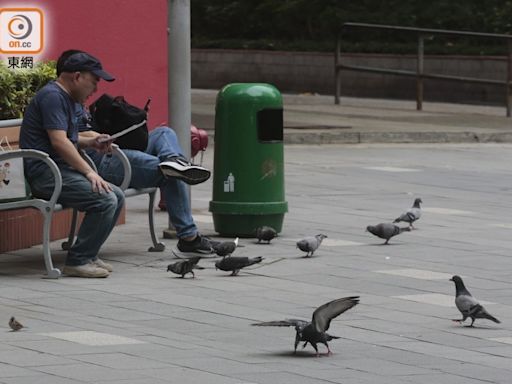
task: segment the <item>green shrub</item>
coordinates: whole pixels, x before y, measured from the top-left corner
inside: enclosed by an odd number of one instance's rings
[[[21,69],[9,69],[4,62],[0,62],[0,120],[21,118],[27,105],[36,92],[49,81],[56,78],[55,65],[54,61],[37,63],[33,68]]]

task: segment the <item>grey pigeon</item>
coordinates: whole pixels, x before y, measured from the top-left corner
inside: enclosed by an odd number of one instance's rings
[[[186,259],[180,260],[174,263],[168,265],[167,270],[179,275],[183,278],[186,274],[191,273],[195,279],[195,275],[192,269],[204,269],[196,264],[201,260],[201,256],[195,256]]]
[[[236,276],[241,269],[254,264],[259,263],[264,259],[260,256],[251,258],[247,257],[228,256],[216,262],[215,265],[216,269],[219,269],[225,271],[232,271],[231,276]]]
[[[233,241],[226,241],[216,244],[212,247],[214,251],[218,256],[222,256],[222,257],[230,255],[235,251],[238,245],[238,237]]]
[[[294,348],[294,353],[296,353],[297,347],[300,342],[304,340],[303,349],[309,342],[315,350],[318,357],[319,355],[317,344],[320,343],[326,346],[328,355],[332,353],[327,342],[340,337],[330,335],[325,332],[329,329],[331,320],[359,303],[359,296],[353,296],[334,300],[320,306],[314,311],[311,322],[295,319],[289,319],[278,321],[271,321],[251,324],[255,326],[291,326],[295,327],[296,334]]]
[[[321,244],[324,238],[327,238],[327,236],[323,234],[317,234],[316,236],[312,237],[306,237],[300,240],[296,243],[297,248],[298,248],[302,251],[306,252],[306,256],[304,257],[308,257],[313,256],[314,253],[318,248]]]
[[[8,323],[10,328],[13,330],[11,331],[18,331],[25,327],[17,320],[16,320],[14,316],[12,317],[11,317]]]
[[[372,234],[378,237],[386,240],[384,244],[388,244],[389,239],[405,231],[411,231],[411,227],[400,227],[394,224],[390,223],[380,223],[374,226],[372,225],[367,226],[366,230]]]
[[[456,292],[455,303],[457,307],[462,314],[462,319],[453,319],[453,321],[461,323],[465,321],[469,316],[472,320],[470,327],[472,327],[476,318],[488,319],[496,323],[501,323],[498,319],[488,313],[485,309],[470,293],[466,288],[460,276],[455,275],[449,280],[455,282]]]
[[[393,223],[401,222],[401,221],[409,223],[410,227],[414,229],[413,223],[418,220],[421,216],[422,212],[421,210],[420,203],[423,203],[421,198],[416,198],[414,201],[413,206],[393,221]]]
[[[256,229],[256,236],[259,244],[262,240],[267,242],[268,244],[275,237],[276,237],[277,233],[275,229],[271,227],[267,226],[263,226]]]

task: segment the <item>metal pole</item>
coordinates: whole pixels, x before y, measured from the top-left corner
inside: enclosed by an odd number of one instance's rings
[[[335,104],[338,105],[340,104],[340,99],[341,77],[341,72],[338,66],[340,62],[341,37],[342,36],[338,35],[336,46],[335,59],[335,78],[336,82],[335,97]]]
[[[191,66],[190,31],[190,0],[168,0],[168,29],[169,33],[168,40],[168,120],[170,125],[176,132],[185,156],[189,159],[191,148],[191,137],[190,133],[191,119]]]
[[[417,89],[416,100],[416,110],[422,110],[423,96],[423,80],[422,76],[424,72],[424,39],[423,35],[419,34],[418,37],[418,41],[417,64],[417,84],[416,91]]]
[[[512,100],[511,91],[512,83],[511,85],[512,79],[512,42],[509,38],[507,41],[508,50],[507,63],[507,73],[506,96],[506,115],[507,117],[511,117],[511,112]]]
[[[190,11],[190,0],[168,0],[168,119],[170,127],[174,129],[178,137],[179,142],[185,156],[190,159],[191,149],[191,136],[190,132],[191,122],[191,74]],[[169,218],[168,225],[168,229],[164,231],[164,238],[172,238],[175,234],[172,223]],[[190,198],[190,187],[188,190]]]

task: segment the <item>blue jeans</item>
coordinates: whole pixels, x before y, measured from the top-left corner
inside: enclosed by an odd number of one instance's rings
[[[70,168],[61,168],[62,182],[62,189],[58,202],[64,206],[77,209],[85,214],[77,235],[76,240],[68,252],[65,264],[71,266],[83,265],[97,259],[97,255],[101,247],[108,237],[116,223],[124,203],[124,194],[119,187],[112,185],[113,191],[108,193],[99,193],[93,192],[91,182],[82,174]],[[52,171],[48,168],[37,177],[29,180],[32,192],[36,196],[49,200],[54,188],[54,183]]]
[[[173,178],[165,178],[159,169],[159,163],[170,157],[183,155],[175,132],[170,127],[159,127],[150,132],[146,151],[142,152],[137,150],[123,149],[131,165],[132,173],[130,187],[137,188],[160,187],[165,199],[168,213],[171,222],[175,228],[179,238],[194,236],[197,232],[197,228],[192,217],[187,186],[183,181]],[[95,155],[93,159],[97,166],[99,174],[106,180],[119,186],[123,179],[123,166],[117,157],[107,155],[99,156]]]

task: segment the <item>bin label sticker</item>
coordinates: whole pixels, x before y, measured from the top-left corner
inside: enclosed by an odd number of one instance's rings
[[[230,172],[228,177],[227,178],[224,182],[224,192],[234,192],[235,190],[235,178],[231,172]]]

